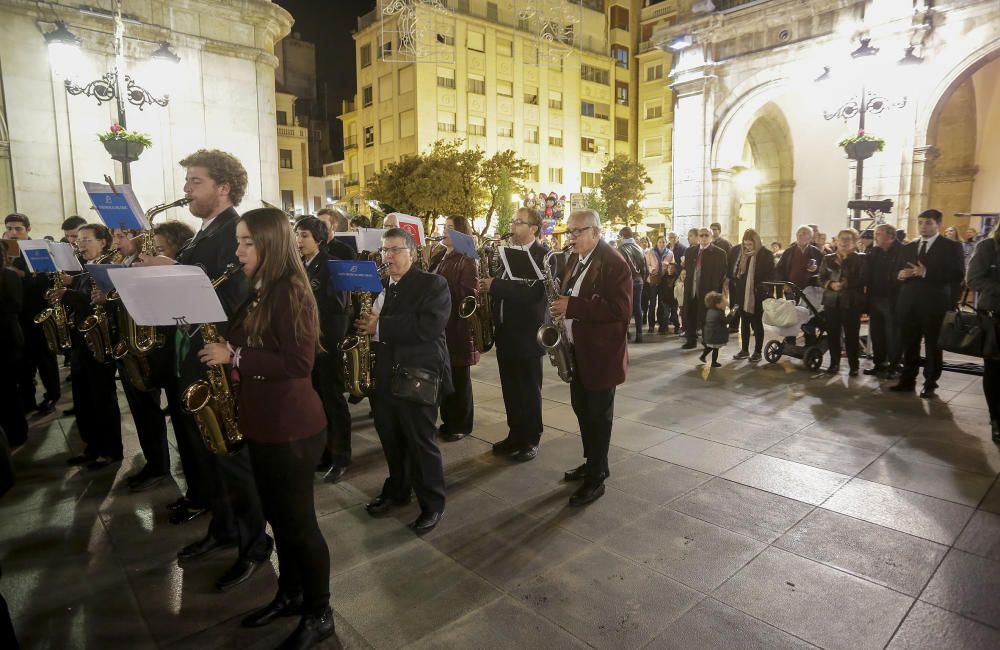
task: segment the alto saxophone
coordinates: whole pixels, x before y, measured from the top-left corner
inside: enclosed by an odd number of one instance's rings
[[[72,348],[72,340],[70,334],[70,323],[65,306],[60,299],[34,317],[34,323],[42,327],[48,348],[54,354]],[[51,273],[51,282],[50,291],[61,288],[61,273]]]
[[[229,455],[239,451],[243,443],[243,434],[239,431],[235,396],[232,391],[223,365],[208,367],[205,378],[196,381],[187,387],[182,394],[181,399],[184,410],[193,416],[205,445],[212,454]],[[206,343],[217,342],[221,340],[216,327],[212,324],[201,324],[202,339]],[[228,265],[224,274],[212,282],[213,288],[217,288],[242,269],[234,263]]]
[[[479,353],[485,353],[492,349],[495,343],[495,336],[492,312],[492,306],[489,293],[477,289],[476,295],[464,297],[459,306],[458,314],[461,319],[469,319],[474,344]],[[511,234],[505,234],[499,238],[489,239],[478,249],[479,259],[478,276],[480,280],[494,276],[498,257],[497,244],[508,238]]]
[[[558,375],[561,380],[568,383],[572,381],[575,371],[575,366],[572,347],[568,339],[565,327],[565,323],[562,319],[555,322],[543,323],[536,332],[536,341],[546,351],[552,365],[556,367]],[[560,285],[555,269],[554,257],[570,250],[573,244],[569,244],[561,251],[551,250],[545,256],[543,263],[544,282],[547,303],[549,307],[561,296]]]
[[[337,348],[343,358],[343,377],[349,393],[356,398],[361,398],[369,394],[374,388],[374,377],[373,373],[374,357],[371,348],[371,336],[365,333],[358,333],[347,336],[339,342]],[[361,292],[359,318],[365,318],[372,313],[372,294],[368,292]]]
[[[92,311],[79,326],[78,330],[83,337],[85,342],[95,361],[102,364],[110,360],[113,352],[111,325],[105,305],[99,303],[95,303]],[[115,263],[120,262],[120,255],[115,251],[94,260],[92,264]],[[97,287],[96,281],[91,277],[89,285],[92,293]]]

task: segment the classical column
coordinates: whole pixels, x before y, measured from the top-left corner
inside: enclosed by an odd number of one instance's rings
[[[915,232],[918,215],[927,208],[930,197],[934,163],[940,155],[938,148],[932,145],[914,147],[913,153],[909,202],[907,220],[903,220],[902,215],[897,216],[898,227],[904,228],[909,232]]]
[[[721,224],[727,236],[734,232],[734,229],[738,222],[738,208],[736,204],[738,198],[733,188],[734,169],[714,168],[711,171],[711,200],[706,223],[717,222]]]
[[[673,74],[673,82],[670,87],[675,99],[672,146],[673,180],[672,189],[674,224],[675,231],[681,233],[692,227],[707,225],[711,181],[709,165],[714,102],[711,95],[713,77],[711,64],[704,63],[704,54],[692,48],[680,53],[680,64]],[[695,65],[684,65],[693,60]]]

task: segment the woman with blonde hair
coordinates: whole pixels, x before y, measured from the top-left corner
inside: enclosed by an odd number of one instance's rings
[[[765,247],[758,233],[753,229],[747,229],[742,236],[742,246],[731,253],[730,281],[731,285],[730,295],[732,304],[739,309],[741,349],[733,358],[739,360],[748,358],[752,362],[760,361],[764,339],[762,302],[768,295],[768,289],[760,285],[773,279],[775,268],[771,251]],[[755,339],[753,355],[749,354],[749,342],[751,330]]]

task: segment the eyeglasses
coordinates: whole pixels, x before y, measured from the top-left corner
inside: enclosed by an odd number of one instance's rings
[[[581,234],[587,232],[595,227],[589,226],[591,227],[584,227],[568,229],[565,232],[575,238],[580,236]]]
[[[410,249],[407,247],[383,247],[378,250],[383,255],[396,255]]]
[[[78,238],[75,240],[77,245],[85,245],[99,240],[94,239],[84,238]]]
[[[530,226],[536,225],[536,224],[519,219],[515,219],[515,220],[511,222],[513,226],[525,225]]]

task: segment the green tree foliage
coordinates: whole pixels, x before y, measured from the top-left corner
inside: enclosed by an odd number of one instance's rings
[[[618,155],[607,162],[601,171],[601,195],[606,205],[606,213],[602,213],[611,223],[629,226],[641,222],[643,215],[640,203],[645,196],[645,186],[653,182],[642,163],[632,161],[626,155]]]
[[[497,234],[509,231],[511,218],[514,212],[511,200],[512,193],[524,194],[528,191],[523,182],[531,172],[531,166],[528,161],[518,156],[516,152],[508,149],[497,153],[482,162],[480,175],[482,186],[488,197],[488,202],[480,213],[485,215],[485,223],[480,235],[484,235],[490,228],[494,215],[498,216]]]

